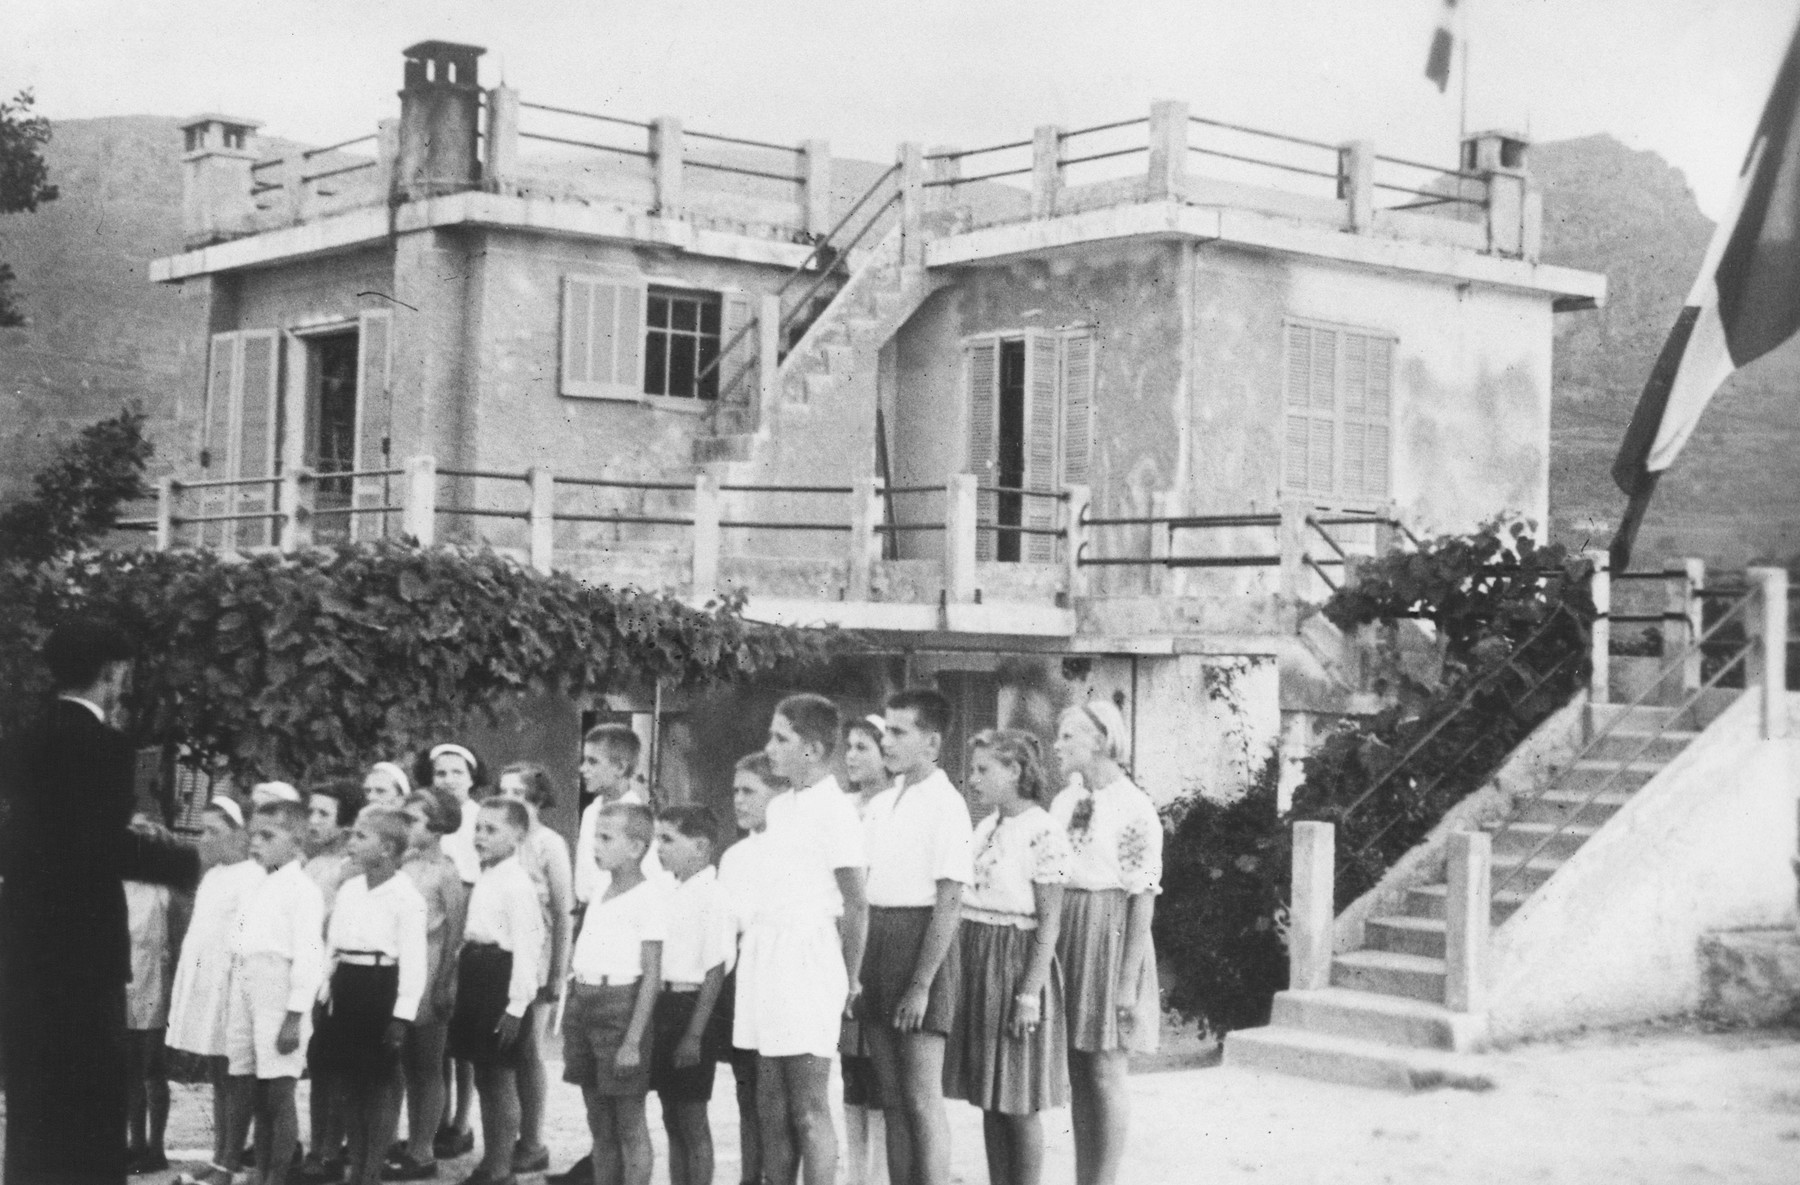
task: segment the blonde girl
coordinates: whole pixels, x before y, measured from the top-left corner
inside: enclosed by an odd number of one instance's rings
[[[842,1023],[839,1045],[846,1138],[846,1185],[886,1185],[888,1179],[883,1098],[860,1020],[846,1017]],[[870,801],[892,784],[882,747],[887,722],[878,714],[847,720],[842,731],[846,789],[862,817]]]
[[[1093,700],[1062,712],[1054,751],[1070,784],[1053,801],[1050,814],[1068,834],[1072,855],[1057,953],[1064,972],[1077,1185],[1112,1185],[1118,1177],[1128,1125],[1127,1058],[1129,1051],[1154,1051],[1160,1017],[1151,930],[1155,895],[1160,891],[1163,834],[1155,806],[1125,773],[1128,733],[1120,710],[1107,700]]]

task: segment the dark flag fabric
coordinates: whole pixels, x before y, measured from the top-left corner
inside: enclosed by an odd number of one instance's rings
[[[1453,29],[1456,0],[1444,0],[1442,12],[1430,46],[1425,72],[1426,78],[1435,84],[1441,94],[1447,89],[1452,64],[1455,36]]]
[[[1612,544],[1613,569],[1621,570],[1628,564],[1637,532],[1660,475],[1668,469],[1696,427],[1701,414],[1724,380],[1734,371],[1787,341],[1800,327],[1800,123],[1795,116],[1800,100],[1800,34],[1798,30],[1786,53],[1740,173],[1729,210],[1718,225],[1697,278],[1649,376],[1613,466],[1612,476],[1630,501]]]

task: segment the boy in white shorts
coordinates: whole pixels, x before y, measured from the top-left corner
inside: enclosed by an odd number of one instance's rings
[[[323,895],[302,869],[301,854],[308,821],[306,809],[296,802],[276,801],[258,808],[251,818],[250,855],[269,874],[245,894],[231,936],[233,963],[225,1048],[233,1091],[255,1120],[256,1185],[285,1185],[298,1137],[294,1087],[304,1068],[306,1040],[312,1005],[324,978]]]
[[[867,923],[862,827],[854,807],[829,771],[840,730],[839,712],[830,701],[815,695],[795,695],[781,701],[771,722],[765,751],[774,773],[795,787],[770,801],[758,862],[764,865],[743,937],[738,973],[734,1044],[759,1052],[758,1089],[765,1176],[774,1181],[792,1181],[796,1158],[803,1167],[805,1185],[833,1185],[838,1151],[829,1109],[828,1080],[845,1010],[856,999]]]

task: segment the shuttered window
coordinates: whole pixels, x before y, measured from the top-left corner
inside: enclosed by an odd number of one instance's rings
[[[202,463],[208,479],[271,478],[276,472],[279,336],[276,330],[250,330],[215,334],[211,340]],[[252,515],[275,509],[275,486],[271,483],[203,488],[199,510],[202,517],[227,514]],[[203,545],[228,549],[268,546],[275,542],[275,527],[272,520],[254,517],[200,525]]]
[[[392,313],[386,310],[363,311],[359,319],[356,444],[354,466],[357,471],[386,470],[396,468],[392,447],[393,415],[391,384],[391,349]],[[397,476],[362,477],[354,480],[353,499],[357,507],[378,507],[397,503],[400,480]],[[398,516],[386,512],[351,515],[354,538],[361,540],[385,538],[398,529]]]
[[[1391,461],[1391,399],[1394,340],[1385,335],[1290,320],[1284,324],[1284,422],[1282,494],[1350,505],[1383,503],[1388,499]]]
[[[560,393],[569,396],[593,398],[642,400],[644,389],[643,345],[645,326],[645,285],[634,277],[568,276],[564,277]]]
[[[1011,420],[1002,407],[1003,351],[1024,351],[1023,414],[1012,413],[1022,425],[1023,466],[1018,488],[1035,493],[1058,494],[1066,485],[1090,483],[1093,469],[1095,346],[1092,330],[1083,328],[1058,332],[1032,330],[1016,336],[999,335],[974,339],[966,344],[968,451],[966,468],[987,491],[977,494],[977,518],[984,527],[1002,522],[1040,531],[1055,530],[1061,518],[1060,503],[1050,498],[994,494],[991,490],[1000,484],[1003,423]],[[978,530],[977,559],[1019,559],[1033,563],[1055,562],[1058,541],[1048,534],[1021,534],[1018,548],[996,545],[1006,530]]]

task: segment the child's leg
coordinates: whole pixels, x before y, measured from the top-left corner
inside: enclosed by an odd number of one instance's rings
[[[1007,1117],[997,1112],[983,1110],[982,1115],[984,1145],[990,1185],[1015,1185],[1015,1169],[1012,1152],[1012,1132],[1006,1122]]]
[[[227,1074],[224,1078],[224,1103],[221,1128],[222,1154],[216,1163],[228,1173],[235,1173],[243,1169],[242,1152],[249,1139],[258,1105],[257,1080],[252,1076],[234,1076]],[[220,1057],[221,1069],[225,1068],[226,1059]]]
[[[269,1135],[266,1146],[260,1130],[257,1145],[261,1178],[268,1185],[286,1185],[298,1143],[298,1119],[295,1103],[296,1080],[292,1077],[262,1080],[259,1085],[265,1093]]]
[[[899,1057],[902,1094],[898,1100],[898,1109],[904,1119],[914,1177],[904,1185],[948,1185],[950,1156],[948,1124],[943,1095],[943,1067],[947,1040],[941,1033],[918,1031],[892,1034]]]
[[[594,1086],[584,1086],[582,1090],[592,1145],[591,1161],[593,1172],[593,1185],[618,1185],[622,1173],[614,1121],[615,1116],[611,1097],[601,1094]]]
[[[811,1055],[780,1059],[788,1109],[799,1150],[805,1185],[835,1185],[837,1166],[837,1140],[829,1105],[830,1059]]]
[[[1007,1132],[1011,1174],[1009,1185],[1040,1185],[1043,1166],[1043,1137],[1041,1119],[1038,1113],[1001,1116]]]
[[[1069,1050],[1072,1114],[1075,1142],[1077,1185],[1114,1185],[1120,1167],[1129,1118],[1126,1053],[1122,1049],[1090,1053]]]
[[[792,1130],[783,1063],[791,1059],[762,1056],[757,1063],[756,1096],[763,1174],[773,1185],[789,1185],[794,1180],[798,1157]]]
[[[396,1137],[403,1094],[403,1080],[397,1064],[371,1086],[368,1165],[370,1174],[364,1185],[376,1185],[380,1180],[388,1149]]]
[[[548,1086],[543,1057],[543,1042],[551,1010],[544,1007],[532,1008],[520,1030],[520,1060],[516,1075],[520,1107],[519,1162],[524,1163],[537,1159],[547,1152],[541,1136]]]
[[[512,1175],[511,1164],[519,1130],[519,1103],[515,1071],[509,1066],[487,1065],[473,1067],[481,1102],[482,1154],[476,1170],[477,1174],[493,1178],[504,1178]]]
[[[671,1185],[711,1185],[714,1173],[714,1152],[708,1117],[708,1103],[694,1101],[666,1103],[664,1107],[664,1118],[669,1137]],[[677,1150],[682,1154],[678,1174]]]
[[[227,1165],[227,1156],[243,1147],[241,1137],[237,1149],[231,1149],[228,1142],[231,1125],[230,1092],[231,1088],[228,1071],[228,1059],[221,1057],[209,1057],[205,1060],[212,1091],[212,1104],[214,1143],[212,1164],[223,1166]]]
[[[424,1024],[415,1024],[408,1033],[403,1051],[403,1063],[408,1116],[407,1158],[415,1165],[434,1161],[433,1142],[444,1115],[445,1101],[445,1067],[444,1050],[448,1028],[442,1020],[435,1020]]]
[[[646,1094],[616,1096],[612,1097],[614,1134],[618,1147],[621,1172],[621,1185],[649,1185],[653,1166],[654,1155],[646,1118]]]
[[[883,1115],[887,1122],[885,1158],[890,1180],[901,1185],[914,1185],[913,1168],[914,1145],[911,1136],[911,1124],[904,1103],[908,1094],[899,1045],[901,1034],[889,1026],[869,1023],[863,1027],[880,1098],[886,1106]]]
[[[454,1059],[455,1098],[453,1115],[447,1127],[459,1136],[472,1130],[470,1116],[477,1090],[475,1067],[464,1059]]]
[[[268,1179],[268,1171],[271,1164],[271,1146],[274,1136],[274,1118],[271,1106],[267,1080],[252,1079],[252,1112],[254,1123],[253,1149],[255,1161],[253,1180],[259,1185],[263,1185]]]
[[[740,1182],[746,1185],[759,1182],[763,1175],[764,1164],[757,1096],[758,1075],[757,1060],[754,1054],[735,1053],[731,1061],[739,1122],[740,1144]]]
[[[146,1090],[148,1105],[148,1149],[154,1161],[160,1160],[166,1165],[165,1137],[171,1102],[164,1043],[165,1031],[159,1029],[148,1032],[149,1052]]]
[[[130,1028],[125,1035],[126,1065],[126,1093],[129,1155],[135,1158],[143,1154],[147,1147],[148,1102],[146,1089],[149,1070],[148,1032]]]
[[[363,1170],[372,1140],[367,1112],[369,1090],[364,1083],[346,1080],[340,1085],[339,1100],[342,1109],[345,1146],[344,1185],[363,1185]]]

